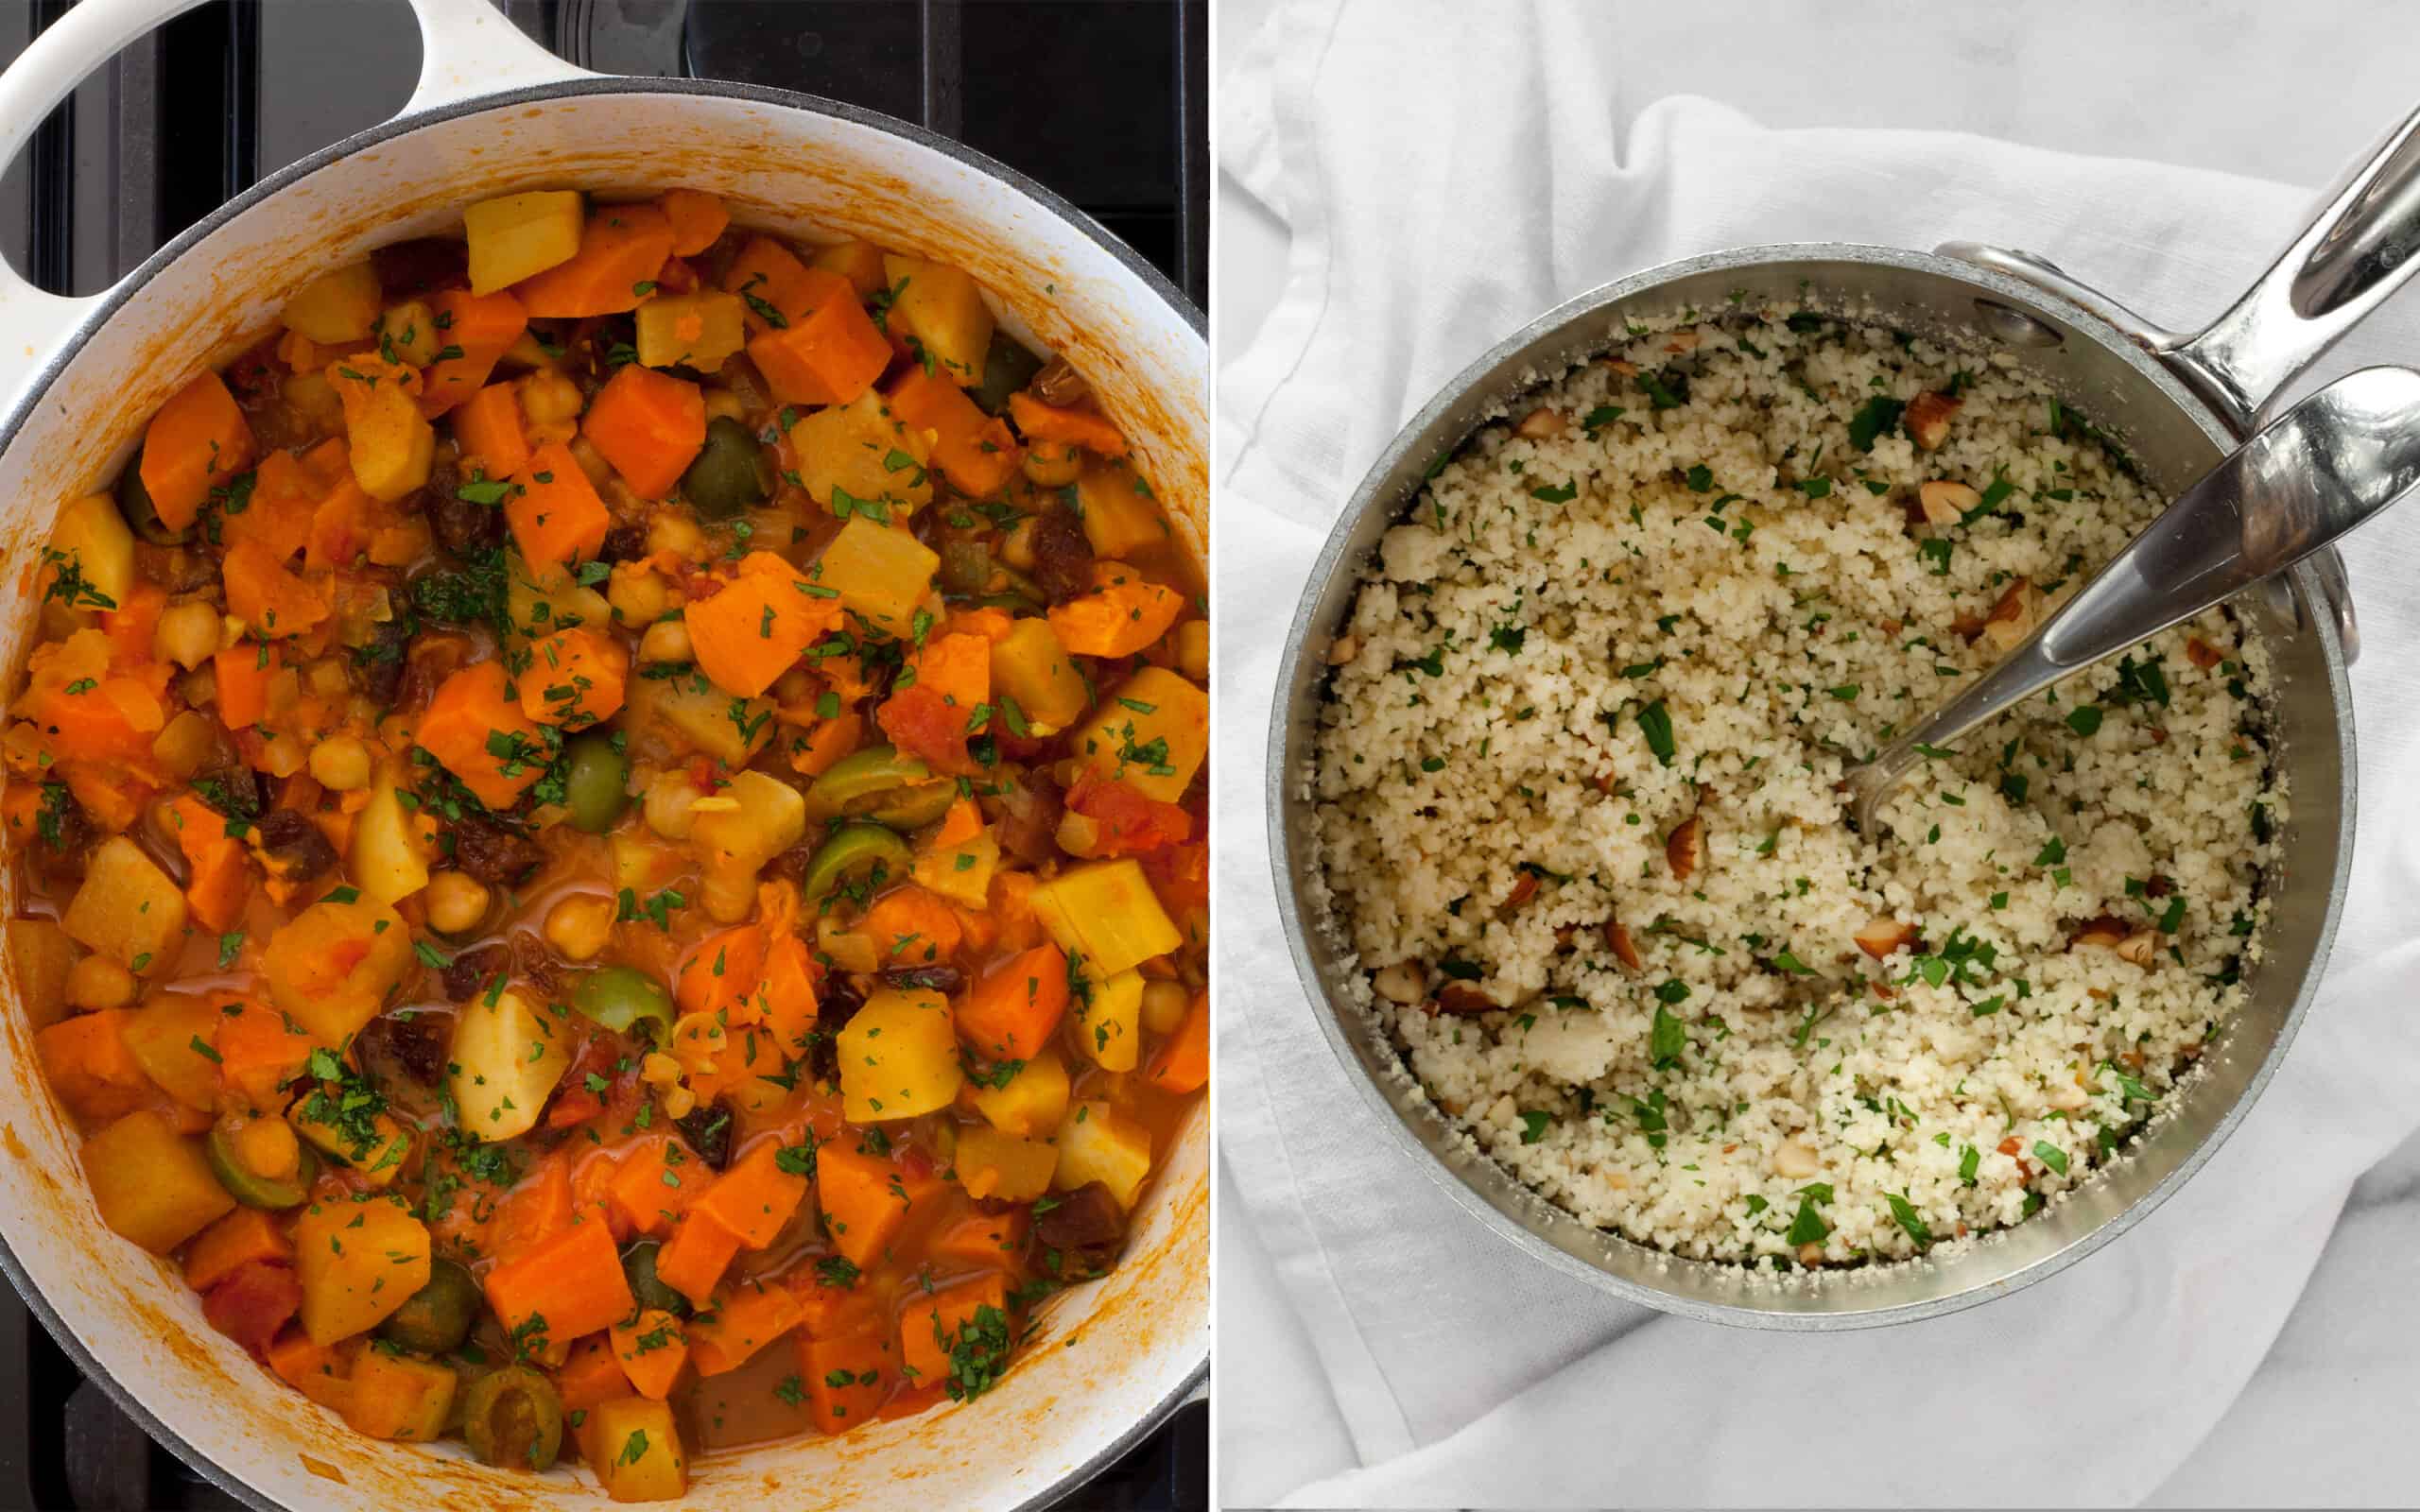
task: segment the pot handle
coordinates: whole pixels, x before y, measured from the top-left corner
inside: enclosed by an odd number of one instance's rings
[[[534,84],[552,83],[600,77],[564,61],[530,39],[490,0],[409,0],[422,33],[423,63],[416,89],[395,119],[406,119],[462,100]]]
[[[13,161],[49,113],[85,78],[129,44],[202,0],[80,0],[38,36],[0,76],[0,168]],[[51,294],[33,285],[0,257],[0,362],[23,383],[38,373],[67,335],[100,307],[107,294],[69,298]]]

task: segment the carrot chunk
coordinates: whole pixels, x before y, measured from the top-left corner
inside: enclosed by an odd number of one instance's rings
[[[153,1100],[154,1089],[123,1037],[134,1014],[127,1009],[107,1009],[74,1016],[41,1029],[35,1036],[37,1054],[49,1085],[71,1110],[87,1119],[117,1118]]]
[[[847,279],[821,268],[804,269],[794,297],[804,300],[805,308],[749,342],[747,351],[776,397],[786,404],[819,405],[849,404],[864,393],[891,363],[891,346],[867,315]]]
[[[602,1402],[628,1395],[628,1378],[608,1337],[588,1336],[576,1341],[562,1366],[555,1372],[555,1383],[565,1412],[585,1412]]]
[[[657,1272],[659,1279],[700,1308],[708,1305],[722,1274],[741,1246],[738,1237],[716,1218],[694,1212],[685,1215],[674,1228],[672,1239],[658,1252]]]
[[[527,467],[530,453],[516,385],[502,382],[479,388],[453,412],[451,425],[467,470],[475,470],[489,480],[510,478]]]
[[[786,1168],[784,1148],[777,1139],[764,1139],[713,1182],[697,1200],[690,1218],[701,1215],[713,1218],[739,1239],[744,1247],[760,1248],[771,1244],[795,1213],[809,1189],[803,1160],[796,1161],[802,1168],[795,1172]]]
[[[798,1334],[798,1353],[806,1386],[812,1418],[820,1431],[836,1435],[873,1419],[898,1377],[898,1359],[890,1338],[883,1334],[866,1333],[844,1338],[817,1339]]]
[[[1175,622],[1185,605],[1183,595],[1115,563],[1098,563],[1096,567],[1097,591],[1050,608],[1046,621],[1068,653],[1110,659],[1130,656],[1156,643]]]
[[[911,1290],[900,1314],[902,1373],[913,1385],[929,1386],[949,1381],[952,1375],[952,1350],[968,1330],[994,1320],[1005,1330],[1007,1310],[1005,1277],[997,1272],[930,1294]],[[988,1308],[995,1319],[983,1319],[982,1314]]]
[[[241,840],[229,835],[227,819],[209,808],[197,795],[187,793],[170,804],[171,823],[190,870],[185,894],[193,917],[212,932],[230,931],[240,918],[251,889],[249,851]]]
[[[587,560],[601,548],[612,519],[592,483],[563,442],[549,442],[536,450],[514,480],[517,488],[507,503],[507,520],[524,558],[533,566],[542,569]]]
[[[1179,1030],[1159,1047],[1145,1069],[1144,1081],[1172,1093],[1186,1094],[1199,1090],[1209,1077],[1209,999],[1206,991],[1196,992]]]
[[[527,718],[508,690],[510,679],[502,662],[491,661],[458,670],[440,686],[416,731],[416,740],[491,809],[509,809],[542,775],[547,762],[539,726]]]
[[[1070,999],[1066,958],[1056,943],[1046,943],[1012,957],[977,980],[955,1013],[955,1024],[961,1039],[980,1056],[993,1060],[1028,1060],[1051,1041]]]
[[[811,280],[808,266],[769,237],[758,236],[750,240],[735,257],[723,282],[724,290],[739,295],[748,306],[744,318],[751,335],[786,327],[792,319],[803,316],[814,305],[813,290],[823,286]]]
[[[916,1205],[936,1194],[941,1184],[930,1176],[915,1176],[890,1161],[863,1153],[845,1142],[824,1144],[817,1155],[817,1195],[836,1248],[860,1269],[873,1263],[893,1240]]]
[[[291,1263],[293,1247],[276,1216],[263,1210],[238,1207],[198,1235],[186,1248],[183,1267],[186,1283],[196,1291],[206,1292],[243,1265],[251,1263]]]
[[[533,720],[559,725],[567,730],[582,730],[613,716],[624,702],[630,655],[619,642],[583,627],[576,627],[540,641],[532,649],[531,664],[518,676],[522,710]]]
[[[254,727],[266,716],[268,686],[282,664],[282,653],[272,645],[241,644],[214,655],[213,662],[216,707],[222,721],[230,730],[239,730]]]
[[[573,318],[631,311],[648,295],[675,241],[672,224],[662,210],[648,204],[615,204],[596,207],[585,222],[578,252],[570,259],[521,281],[513,289],[530,318]]]
[[[566,1230],[490,1271],[485,1282],[488,1299],[510,1332],[529,1329],[534,1319],[544,1318],[544,1332],[550,1340],[566,1340],[603,1330],[633,1312],[634,1302],[603,1213],[593,1209]]]
[[[653,1308],[641,1310],[635,1318],[615,1322],[609,1338],[614,1357],[633,1391],[659,1401],[667,1399],[692,1351],[681,1320],[668,1312]]]
[[[707,424],[702,391],[697,384],[633,362],[621,367],[596,396],[581,422],[582,433],[633,490],[649,500],[666,497],[702,448]]]
[[[761,696],[818,639],[840,626],[843,610],[837,593],[802,576],[787,561],[770,552],[752,552],[742,561],[737,574],[714,596],[690,604],[683,614],[700,669],[722,690],[747,697]]]
[[[666,191],[658,201],[672,230],[671,256],[691,258],[706,250],[723,232],[730,221],[727,210],[718,197],[700,191],[679,188]]]
[[[162,523],[174,531],[192,525],[213,489],[224,487],[250,466],[255,454],[255,438],[239,406],[217,372],[204,370],[171,397],[153,417],[147,430],[139,470],[141,480]]]
[[[333,612],[330,603],[320,591],[285,568],[271,547],[255,541],[244,541],[228,551],[222,566],[229,612],[247,623],[263,638],[285,638],[305,634]]]
[[[1019,450],[1016,439],[1004,421],[983,413],[956,383],[911,366],[888,390],[893,413],[903,423],[931,433],[933,462],[955,489],[972,498],[986,498],[999,491],[1019,469]]]
[[[1010,397],[1010,411],[1017,430],[1029,441],[1044,440],[1080,447],[1102,456],[1115,457],[1126,455],[1129,448],[1126,438],[1109,420],[1094,411],[1052,406],[1019,391]]]
[[[786,1287],[749,1281],[717,1295],[712,1312],[691,1325],[688,1337],[700,1376],[719,1375],[737,1368],[765,1348],[800,1324],[803,1314],[798,1300]]]
[[[680,1218],[712,1177],[709,1169],[683,1143],[660,1133],[641,1140],[621,1161],[608,1186],[608,1199],[633,1230],[646,1234],[660,1234]]]
[[[424,386],[419,401],[423,415],[433,419],[463,404],[485,385],[496,363],[527,329],[527,314],[519,299],[506,290],[481,296],[463,289],[447,289],[432,297],[441,353],[424,372]]]

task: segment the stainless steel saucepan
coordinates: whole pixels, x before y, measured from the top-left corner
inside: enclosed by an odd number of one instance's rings
[[[1201,317],[1175,289],[1077,209],[997,163],[889,116],[795,94],[710,81],[600,77],[567,65],[527,41],[485,0],[413,0],[424,36],[422,81],[402,114],[275,174],[181,235],[116,286],[90,299],[59,300],[0,271],[0,555],[30,561],[62,504],[113,477],[151,412],[205,364],[233,355],[304,282],[388,242],[457,227],[463,202],[543,186],[644,194],[681,185],[721,194],[738,221],[827,240],[850,235],[965,266],[994,297],[1004,324],[1069,357],[1136,447],[1183,542],[1200,558],[1207,532],[1207,361]],[[209,1326],[175,1270],[105,1229],[79,1170],[77,1137],[42,1083],[31,1009],[14,980],[0,984],[0,1267],[81,1368],[167,1446],[248,1505],[363,1508],[595,1506],[594,1481],[566,1471],[541,1478],[486,1468],[452,1446],[394,1446],[361,1437],[276,1381]],[[1041,1318],[1039,1340],[993,1394],[909,1418],[702,1457],[684,1505],[731,1511],[905,1503],[952,1507],[1035,1506],[1063,1496],[1147,1433],[1201,1381],[1208,1352],[1208,1121],[1205,1108],[1189,1116],[1136,1216],[1128,1256],[1108,1277],[1070,1292]],[[80,0],[0,77],[0,165],[75,83],[128,43],[199,0]],[[0,666],[21,666],[33,623],[30,571],[0,582]]]
[[[2350,868],[2355,805],[2354,731],[2346,670],[2359,646],[2342,563],[2331,549],[2242,594],[2231,606],[2273,657],[2276,695],[2264,713],[2293,800],[2265,886],[2274,902],[2262,959],[2246,968],[2247,1002],[2204,1057],[2202,1071],[2120,1160],[2033,1219],[1926,1263],[1789,1278],[1657,1252],[1591,1227],[1555,1208],[1472,1147],[1418,1088],[1375,1019],[1357,1002],[1353,971],[1313,896],[1308,782],[1328,646],[1346,621],[1364,564],[1419,491],[1428,466],[1544,374],[1557,374],[1621,341],[1625,320],[1723,305],[1739,289],[1753,301],[1839,308],[1962,349],[1998,349],[2124,443],[2152,484],[2171,496],[2211,469],[2245,437],[2262,404],[2409,278],[2420,242],[2420,114],[2413,115],[2349,175],[2320,214],[2235,306],[2197,335],[2164,332],[2037,256],[1954,242],[1931,253],[1849,244],[1774,245],[1724,251],[1650,269],[1581,296],[1546,314],[1469,366],[1409,423],[1352,496],[1317,560],[1289,631],[1269,740],[1268,810],[1274,881],[1296,967],[1332,1046],[1390,1129],[1476,1217],[1537,1259],[1628,1299],[1678,1314],[1737,1325],[1804,1331],[1874,1326],[1938,1315],[2007,1295],[2078,1261],[2138,1222],[2202,1166],[2244,1117],[2284,1057],[2321,977]]]

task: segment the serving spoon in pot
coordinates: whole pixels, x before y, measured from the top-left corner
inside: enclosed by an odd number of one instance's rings
[[[2288,409],[2188,489],[2008,656],[1966,689],[1848,775],[1854,827],[1870,835],[1878,804],[1915,765],[2024,699],[2266,579],[2336,541],[2420,488],[2420,371],[2377,366],[2346,375]]]

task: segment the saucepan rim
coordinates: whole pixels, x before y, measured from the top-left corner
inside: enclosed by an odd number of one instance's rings
[[[1358,537],[1373,513],[1397,516],[1416,493],[1423,467],[1485,424],[1472,404],[1506,400],[1558,376],[1563,362],[1607,344],[1604,312],[1686,279],[1731,270],[1818,276],[1824,265],[1899,269],[1962,284],[1976,298],[2058,321],[2115,354],[2223,453],[2238,444],[2232,430],[2150,352],[2091,310],[2000,272],[1939,254],[1865,243],[1761,243],[1660,264],[1586,291],[1549,309],[1473,359],[1404,425],[1356,487],[1315,558],[1287,633],[1265,749],[1264,806],[1277,908],[1297,976],[1328,1045],[1394,1144],[1465,1211],[1532,1259],[1624,1299],[1699,1321],[1789,1332],[1833,1332],[1894,1325],[1946,1315],[2021,1290],[2098,1251],[2151,1214],[2210,1160],[2252,1109],[2290,1047],[2322,979],[2349,879],[2356,807],[2356,756],[2347,666],[2335,615],[2315,610],[2327,593],[2312,561],[2294,567],[2288,584],[2307,627],[2318,636],[2342,765],[2335,858],[2312,954],[2272,1044],[2218,1122],[2149,1191],[2055,1251],[1953,1292],[1889,1305],[1859,1305],[1854,1272],[1838,1272],[1837,1308],[1772,1308],[1677,1295],[1593,1264],[1577,1249],[1632,1250],[1658,1266],[1745,1269],[1661,1252],[1589,1226],[1554,1206],[1495,1161],[1473,1150],[1423,1091],[1385,1081],[1403,1068],[1398,1052],[1362,1025],[1361,1010],[1328,991],[1310,935],[1322,926],[1316,902],[1301,895],[1309,861],[1292,833],[1312,806],[1302,786],[1309,713],[1321,696],[1319,669],[1305,661],[1335,628],[1315,621],[1339,575],[1359,570]]]
[[[154,278],[222,227],[306,178],[366,149],[427,128],[491,112],[573,96],[599,94],[675,94],[745,100],[835,118],[891,135],[957,161],[1015,190],[1083,233],[1182,318],[1198,338],[1207,338],[1205,315],[1170,280],[1080,208],[1047,187],[993,157],[913,123],[847,103],[798,92],[722,80],[595,75],[498,91],[400,115],[334,143],[266,177],[171,239],[104,294],[38,363],[0,426],[0,454],[11,447],[51,387],[103,326]],[[0,1271],[83,1377],[98,1383],[119,1409],[210,1483],[259,1512],[278,1512],[278,1503],[203,1452],[149,1409],[98,1363],[37,1287],[0,1228]],[[1133,1449],[1202,1387],[1210,1369],[1207,1346],[1181,1382],[1142,1412],[1125,1431],[1059,1480],[1015,1504],[1019,1512],[1031,1512],[1071,1495]]]

